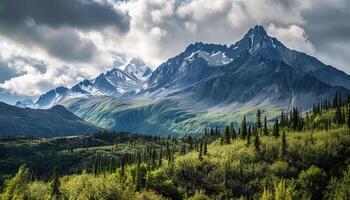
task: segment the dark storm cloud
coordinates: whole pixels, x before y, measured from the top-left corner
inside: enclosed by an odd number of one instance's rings
[[[337,8],[321,7],[317,9],[317,12],[313,12],[309,11],[304,13],[304,17],[307,23],[305,29],[310,36],[309,38],[314,44],[318,44],[322,45],[326,42],[337,41],[350,41],[350,25],[349,21],[350,17],[350,3],[347,3],[345,7],[341,9]]]
[[[2,12],[0,16],[0,22],[7,24],[9,26],[21,26],[24,20],[29,18],[33,19],[35,23],[46,25],[52,27],[69,26],[82,29],[95,29],[108,26],[114,27],[123,32],[127,32],[129,29],[130,23],[130,17],[126,14],[120,11],[113,9],[111,5],[99,3],[91,0],[2,0],[0,3]]]
[[[317,51],[334,59],[331,62],[326,64],[332,64],[336,67],[346,71],[348,74],[350,71],[350,61],[349,57],[350,53],[350,25],[349,21],[350,17],[350,3],[348,0],[344,5],[336,7],[326,6],[321,4],[311,10],[308,10],[302,13],[306,23],[304,26],[304,28],[309,37],[308,38],[312,43]],[[326,62],[328,60],[323,60]]]
[[[90,62],[97,53],[97,48],[91,40],[79,37],[78,31],[83,31],[94,30],[98,31],[104,28],[109,27],[122,34],[129,31],[130,21],[129,15],[117,10],[113,9],[112,6],[106,3],[103,4],[90,0],[8,0],[0,1],[0,34],[4,35],[9,38],[21,44],[29,47],[34,46],[38,46],[43,49],[52,56],[59,58],[65,61],[74,62],[74,61],[83,62]]]

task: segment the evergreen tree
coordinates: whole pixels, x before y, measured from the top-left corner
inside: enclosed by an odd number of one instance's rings
[[[273,136],[277,138],[278,136],[279,138],[279,123],[277,118],[276,117],[275,123],[273,127]]]
[[[257,130],[261,130],[262,126],[261,119],[261,112],[259,108],[256,114],[256,125],[255,126],[256,130]],[[259,131],[255,131],[257,132]]]
[[[124,154],[121,158],[121,163],[120,172],[121,178],[123,178],[125,174],[125,159],[126,161]]]
[[[232,122],[230,125],[230,132],[232,140],[234,140],[236,137],[236,131]]]
[[[229,126],[226,126],[225,133],[225,142],[226,144],[230,144],[230,139],[231,139]]]
[[[348,109],[347,122],[348,122],[347,125],[348,123],[348,128],[350,128],[350,109]]]
[[[338,98],[338,93],[336,93],[334,98],[333,101],[333,106],[332,104],[333,108],[339,107],[338,106],[339,101]]]
[[[337,106],[336,109],[335,117],[334,118],[334,122],[338,124],[338,125],[342,123],[342,112],[340,106]]]
[[[155,148],[153,148],[152,155],[152,169],[156,168],[157,153]]]
[[[224,188],[225,190],[229,189],[229,164],[227,161],[225,164],[225,170],[224,174],[225,172],[224,177]]]
[[[203,148],[203,144],[202,140],[200,140],[200,144],[199,153],[199,157],[198,155],[199,160],[202,160],[203,158],[203,153],[202,155]]]
[[[263,131],[264,135],[266,135],[267,137],[268,133],[267,120],[267,118],[265,114],[264,121],[264,126]],[[282,113],[283,115],[283,110]]]
[[[190,150],[193,150],[193,139],[189,134],[188,138],[188,142],[187,142],[189,145]],[[213,128],[212,127],[211,132],[213,132]],[[168,147],[167,146],[167,148],[168,148]]]
[[[293,107],[292,112],[292,117],[291,121],[292,125],[291,125],[293,130],[298,130],[299,124],[299,113],[297,108]]]
[[[163,153],[162,146],[160,146],[159,159],[158,167],[159,165],[159,168],[162,164]]]
[[[255,150],[256,152],[260,152],[260,144],[261,142],[260,141],[259,134],[255,134],[254,143]]]
[[[251,142],[251,126],[249,126],[247,133],[247,146],[250,146]]]
[[[241,126],[241,132],[242,134],[241,135],[243,139],[245,139],[247,135],[247,127],[246,120],[246,116],[244,116]]]
[[[280,116],[281,120],[280,122],[281,126],[285,126],[286,125],[285,114],[284,116],[284,112],[282,109],[281,114],[281,118]],[[265,117],[266,119],[266,116]]]
[[[285,131],[282,132],[281,142],[280,157],[279,155],[280,159],[283,159],[285,157],[287,149],[287,143],[286,138]]]
[[[51,183],[51,198],[56,200],[61,199],[60,185],[59,176],[58,168],[56,166],[53,171],[53,179]]]
[[[215,135],[213,127],[211,127],[209,135],[212,137],[216,136]]]
[[[203,153],[205,155],[207,155],[207,142],[205,140],[204,144],[204,148]]]

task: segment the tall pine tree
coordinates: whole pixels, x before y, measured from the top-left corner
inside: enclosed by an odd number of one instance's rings
[[[259,134],[255,134],[254,143],[255,151],[260,152],[260,144],[261,142],[260,141]]]
[[[267,118],[265,114],[264,121],[264,126],[263,131],[264,135],[266,135],[267,137],[268,133],[267,120]]]
[[[53,179],[51,183],[51,198],[56,200],[61,199],[60,185],[59,176],[58,168],[56,166],[53,171]]]
[[[228,144],[230,144],[230,141],[231,139],[229,126],[226,126],[225,132],[225,136],[224,140],[225,138],[225,143]]]
[[[279,138],[279,123],[277,118],[276,117],[275,123],[273,127],[273,136],[277,138],[278,136]]]
[[[285,131],[282,132],[281,143],[281,147],[279,155],[280,159],[284,159],[285,156],[287,151],[287,146],[286,135]]]
[[[241,126],[241,135],[243,139],[245,139],[247,135],[247,129],[246,116],[244,116]]]

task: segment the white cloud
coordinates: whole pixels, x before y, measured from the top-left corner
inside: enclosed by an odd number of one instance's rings
[[[278,27],[274,24],[270,24],[267,28],[267,32],[272,36],[278,38],[283,44],[292,49],[293,49],[311,54],[315,54],[315,50],[313,46],[310,41],[309,41],[305,32],[304,29],[297,25],[292,25],[285,27]]]
[[[68,29],[77,39],[94,45],[96,49],[92,60],[87,62],[70,61],[50,55],[44,48],[34,44],[28,45],[12,40],[0,35],[0,58],[4,61],[11,63],[11,67],[22,74],[3,83],[0,83],[0,87],[20,95],[32,96],[40,94],[51,88],[61,85],[71,86],[83,78],[92,78],[112,67],[116,63],[116,59],[122,59],[117,55],[124,55],[128,58],[135,57],[141,57],[154,68],[170,57],[174,56],[185,49],[189,44],[198,41],[210,43],[232,44],[238,40],[247,32],[249,28],[257,24],[264,25],[268,33],[276,37],[291,48],[319,56],[322,61],[334,63],[328,54],[318,53],[319,49],[315,48],[308,38],[307,26],[317,26],[305,18],[305,11],[314,11],[315,7],[342,9],[346,4],[346,0],[247,0],[219,0],[215,1],[203,0],[187,0],[183,1],[173,0],[132,0],[126,1],[98,0],[102,2],[110,2],[116,10],[127,13],[131,18],[129,32],[121,33],[112,28],[106,27],[102,29],[88,30],[72,28]],[[33,60],[44,63],[47,71],[39,71],[34,65]],[[30,27],[39,26],[36,22],[29,18],[24,22]],[[58,30],[46,27],[49,33],[59,34]],[[344,63],[350,63],[350,61],[342,57]],[[349,68],[342,68],[350,72]],[[342,46],[345,52],[347,47]]]

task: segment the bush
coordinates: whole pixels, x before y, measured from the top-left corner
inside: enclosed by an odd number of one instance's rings
[[[50,189],[49,185],[41,181],[33,181],[35,182],[31,182],[28,187],[28,195],[29,199],[42,200],[46,200],[51,198]]]
[[[322,199],[322,192],[325,187],[326,183],[326,176],[325,172],[321,169],[314,166],[311,166],[308,170],[304,171],[301,172],[298,178],[298,183],[300,187],[302,193],[302,197],[305,199],[311,198],[312,199]]]

